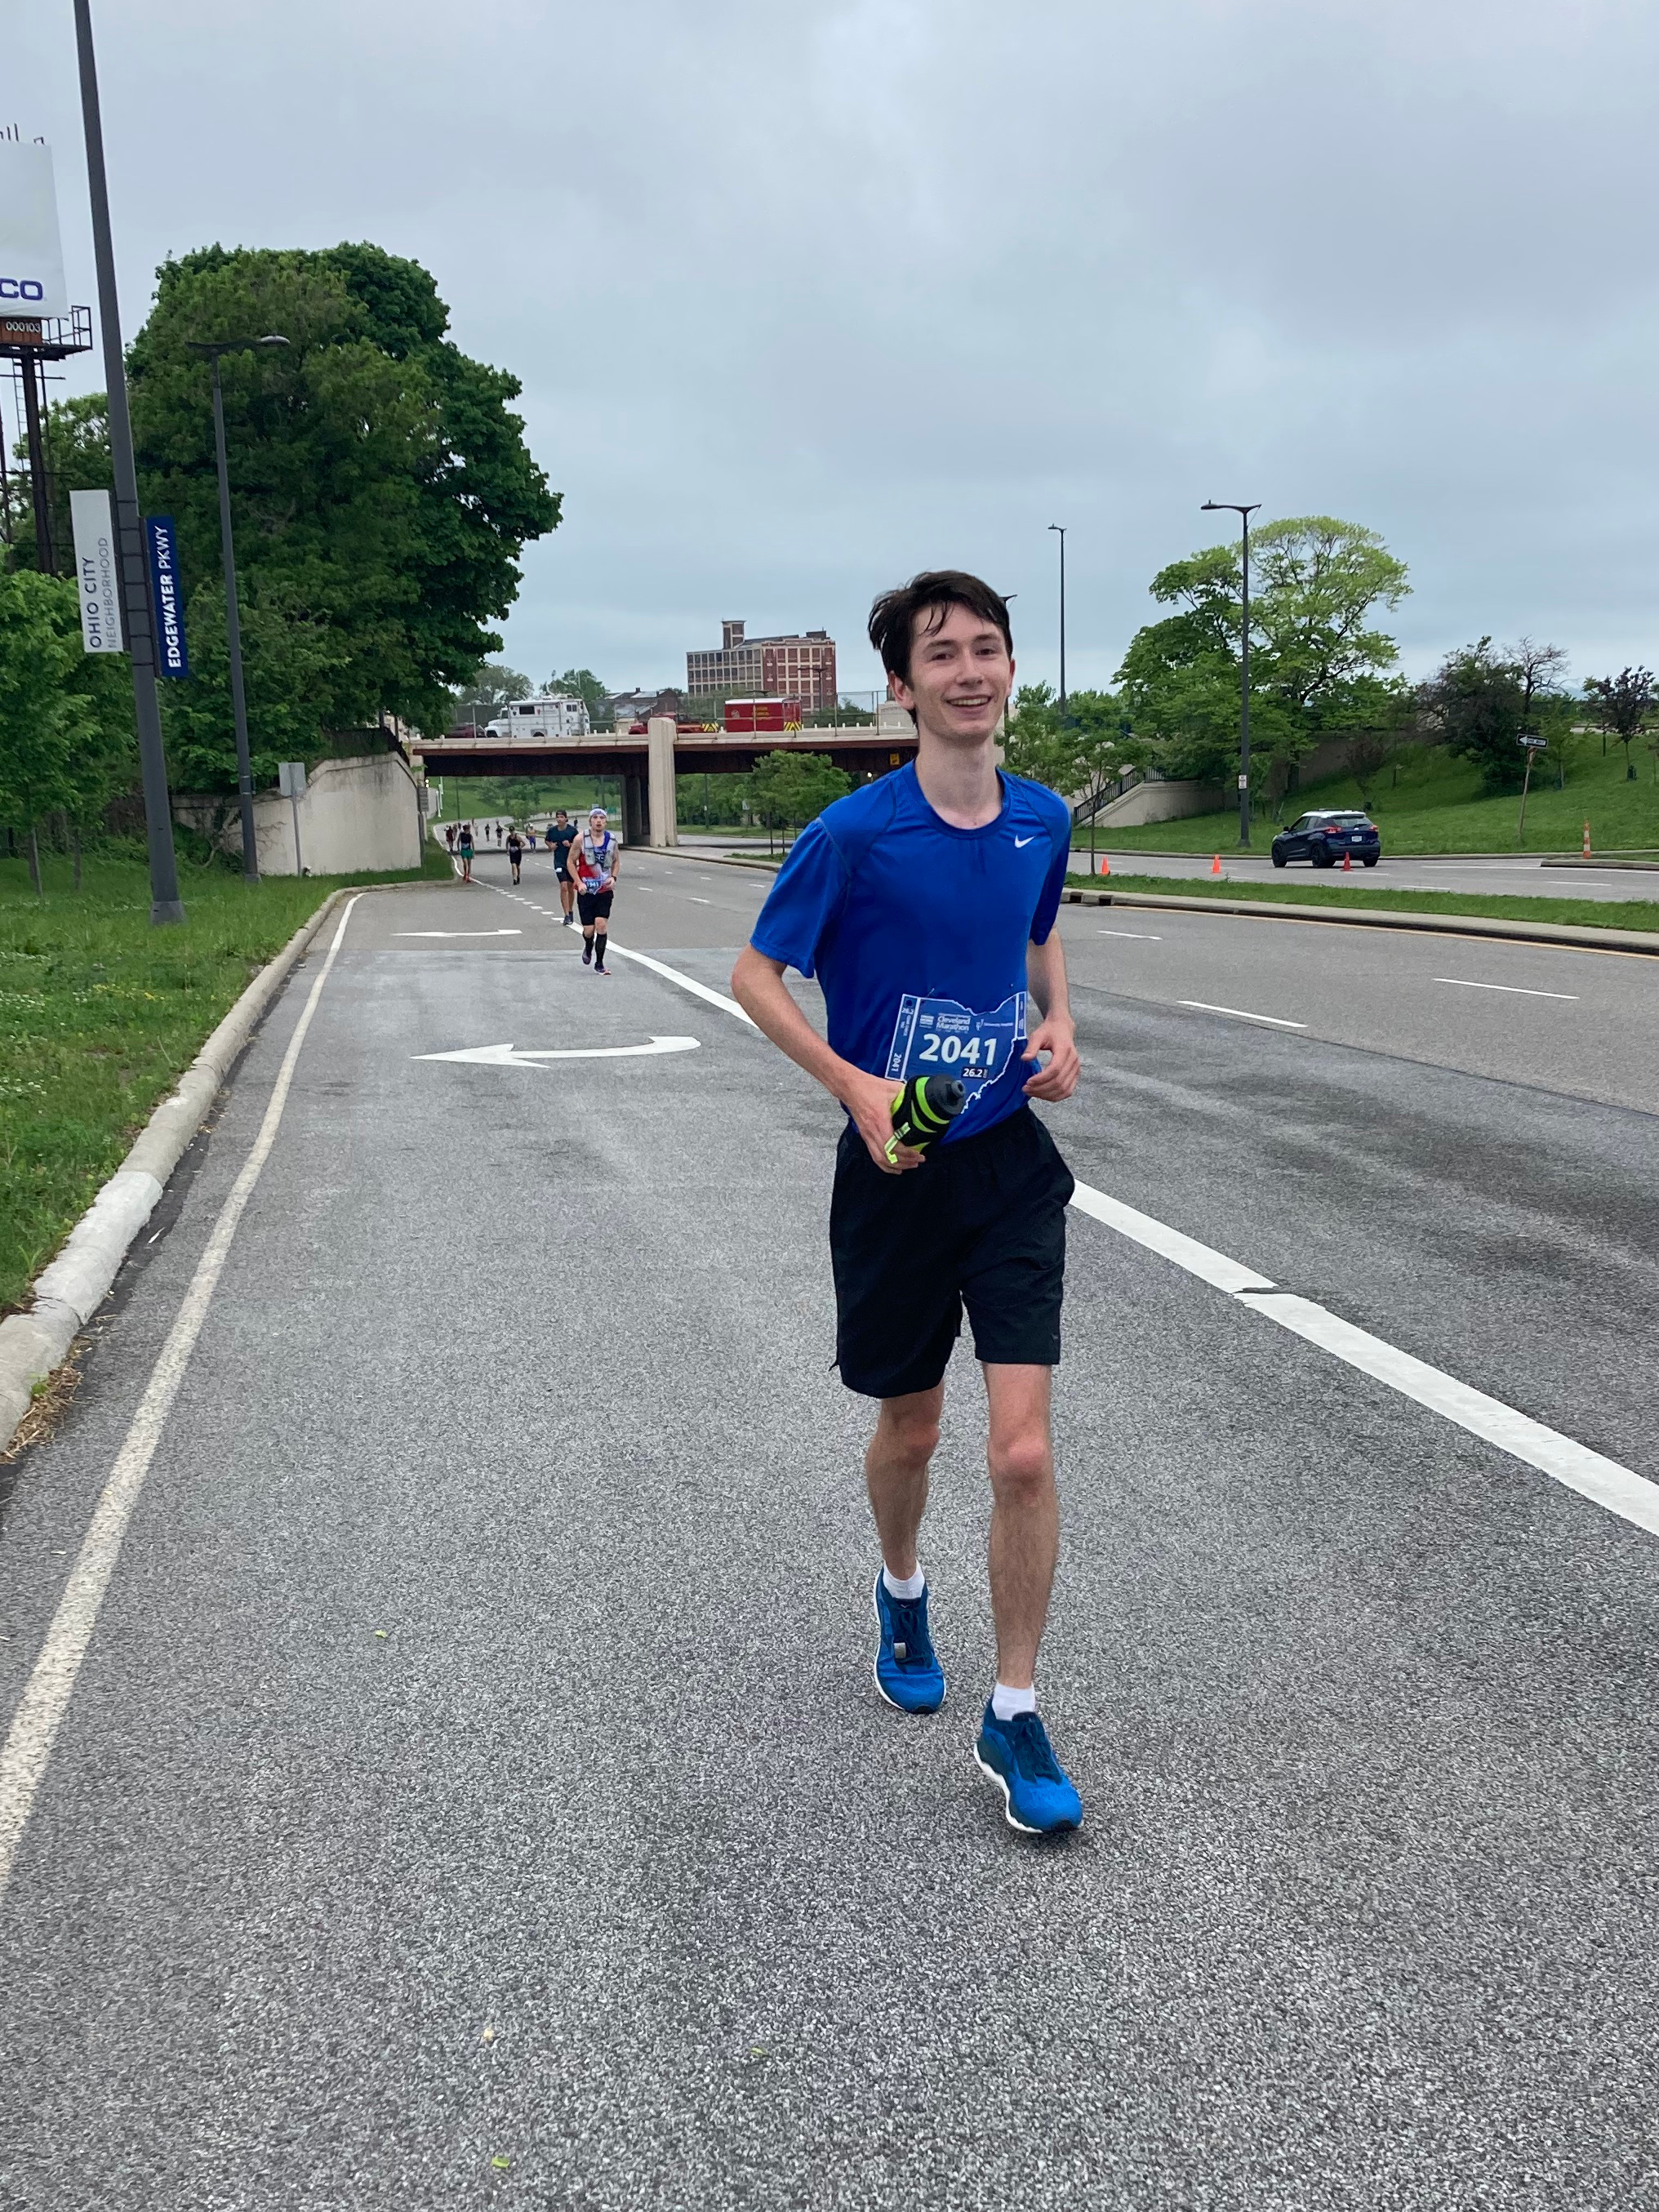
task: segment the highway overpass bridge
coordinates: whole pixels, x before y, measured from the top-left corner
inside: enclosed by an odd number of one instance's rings
[[[677,842],[674,779],[684,775],[745,773],[767,752],[795,751],[826,757],[856,781],[866,781],[915,757],[915,730],[903,709],[884,707],[876,727],[823,728],[785,734],[684,729],[667,718],[655,718],[644,733],[596,732],[580,738],[531,741],[481,735],[410,739],[407,749],[410,760],[422,764],[428,777],[525,778],[540,780],[596,772],[622,779],[623,842],[666,847]]]

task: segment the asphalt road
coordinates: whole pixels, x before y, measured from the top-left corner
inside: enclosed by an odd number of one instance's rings
[[[419,886],[358,903],[131,1528],[0,1912],[0,2204],[11,2208],[837,2207],[1594,2208],[1659,2205],[1653,2120],[1656,1539],[1108,1228],[1074,1215],[1060,1410],[1065,1550],[1042,1678],[1050,1723],[1090,1813],[1059,1849],[1012,1837],[968,1754],[991,1662],[976,1377],[960,1354],[924,1550],[952,1694],[937,1719],[906,1723],[871,1687],[862,1407],[835,1380],[823,1235],[836,1110],[732,1016],[636,962],[585,973],[538,855],[516,900],[492,858],[472,890]],[[1087,1083],[1050,1121],[1080,1177],[1650,1480],[1659,1219],[1654,969],[1633,960],[1197,916],[1109,939],[1113,911],[1066,910]],[[15,1705],[156,1356],[263,1116],[321,947],[266,1021],[161,1234],[124,1279],[60,1435],[26,1459],[0,1536],[0,1695]],[[617,939],[718,991],[766,885],[742,872],[629,854]],[[550,1053],[690,1036],[695,1050],[512,1066],[426,1057],[497,1045]],[[1539,1000],[1436,985],[1429,971],[1565,994]]]

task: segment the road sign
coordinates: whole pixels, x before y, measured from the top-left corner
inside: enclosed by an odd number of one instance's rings
[[[183,602],[178,565],[176,532],[172,516],[145,517],[144,527],[148,546],[156,625],[157,674],[170,678],[187,678],[190,673],[185,632]]]
[[[74,490],[70,495],[84,651],[89,653],[119,653],[125,650],[118,593],[118,570],[111,495],[107,490]]]
[[[298,762],[278,763],[279,794],[294,799],[305,793],[307,787],[307,770],[304,763]]]
[[[653,1036],[646,1043],[621,1046],[521,1051],[510,1043],[413,1056],[420,1060],[499,1066],[536,1066],[548,1061],[658,1055],[699,1049],[700,1040],[686,1036]]]
[[[1545,749],[1548,741],[1541,736],[1522,735],[1518,741],[1520,744],[1529,750]]]

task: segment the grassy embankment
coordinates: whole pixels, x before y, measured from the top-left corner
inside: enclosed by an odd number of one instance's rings
[[[46,896],[33,893],[24,861],[0,860],[0,1314],[13,1308],[130,1146],[139,1128],[252,978],[339,884],[398,880],[387,877],[268,878],[252,890],[224,867],[182,867],[187,922],[170,929],[150,927],[147,868],[137,859],[88,857],[83,890],[74,892],[68,860],[44,859]],[[450,875],[447,859],[428,852],[428,870]]]
[[[1252,877],[1247,881],[1143,875],[1115,867],[1109,879],[1083,874],[1067,876],[1068,886],[1111,892],[1176,895],[1181,896],[1424,913],[1659,933],[1659,899],[1609,901],[1392,890],[1378,887],[1372,875],[1354,876],[1336,883]]]
[[[1635,751],[1639,780],[1627,781],[1623,749],[1615,745],[1603,759],[1598,738],[1583,738],[1559,792],[1549,770],[1537,772],[1528,799],[1524,846],[1516,845],[1519,796],[1483,797],[1477,769],[1437,749],[1411,747],[1396,771],[1384,769],[1372,782],[1372,817],[1382,833],[1384,854],[1423,855],[1442,853],[1577,852],[1586,818],[1589,819],[1594,849],[1644,848],[1659,851],[1659,783],[1653,758],[1639,745]],[[1206,853],[1237,849],[1237,815],[1236,810],[1138,828],[1101,827],[1097,842],[1113,851]],[[1285,808],[1287,823],[1307,808],[1360,807],[1363,799],[1352,776],[1346,775],[1308,784]],[[1258,815],[1253,846],[1264,854],[1276,825]]]

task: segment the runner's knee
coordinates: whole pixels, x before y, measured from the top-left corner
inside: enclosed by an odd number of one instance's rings
[[[1034,1427],[993,1438],[988,1453],[989,1468],[994,1493],[1000,1501],[1016,1505],[1034,1503],[1053,1482],[1052,1446],[1045,1428]]]
[[[938,1445],[940,1431],[938,1409],[931,1405],[904,1405],[901,1401],[883,1401],[880,1421],[883,1440],[888,1452],[917,1472],[926,1468]]]

